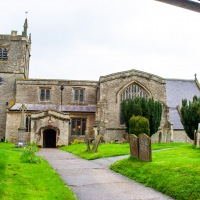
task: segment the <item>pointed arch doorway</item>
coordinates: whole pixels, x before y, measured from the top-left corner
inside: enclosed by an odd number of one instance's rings
[[[45,129],[43,132],[43,147],[46,148],[55,148],[56,146],[56,130],[52,129]]]

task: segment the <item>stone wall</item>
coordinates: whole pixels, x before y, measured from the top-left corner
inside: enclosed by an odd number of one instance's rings
[[[15,82],[16,78],[22,77],[22,75],[18,74],[13,74],[1,73],[0,71],[0,78],[1,76],[4,80],[3,84],[0,85],[0,120],[0,139],[4,136],[5,136],[6,121],[6,117],[7,103],[11,101],[15,101],[15,90],[16,90],[15,86]]]
[[[21,116],[21,112],[19,111],[8,111],[7,113],[6,132],[6,140],[7,138],[9,142],[16,142],[18,138],[18,130],[20,123]],[[71,135],[71,125],[66,126],[68,125],[61,120],[57,120],[55,117],[51,117],[51,125],[58,128],[61,132],[61,133],[65,132],[65,128],[69,131],[67,140],[66,138],[65,141],[67,145],[68,143],[68,138],[71,142],[75,139],[79,139],[84,140],[85,136],[86,135],[80,136]],[[70,113],[69,117],[72,118],[83,118],[87,119],[86,124],[86,132],[91,136],[89,137],[94,137],[93,131],[93,127],[95,120],[95,114],[93,113]],[[40,128],[49,125],[48,121],[49,117],[47,117],[37,121],[39,120],[32,119],[31,122],[32,123],[31,132],[38,132]],[[26,112],[26,115],[30,115],[32,114],[35,116],[37,112],[33,112],[29,111],[30,112]],[[27,141],[30,141],[30,133],[26,133],[26,137]],[[65,135],[61,135],[62,138]],[[45,111],[48,112],[52,112],[50,111]]]
[[[148,93],[150,97],[152,97],[156,100],[160,101],[163,105],[165,111],[166,109],[166,100],[165,83],[164,79],[154,75],[139,71],[135,70],[131,70],[125,72],[117,73],[102,77],[100,77],[100,99],[98,103],[97,120],[99,123],[100,128],[104,135],[109,135],[112,129],[117,129],[124,128],[124,126],[120,124],[120,95],[123,90],[130,85],[134,83],[138,85],[144,89]],[[167,119],[166,112],[163,113],[161,125],[162,128],[166,127],[166,123]]]
[[[15,142],[13,143],[17,142],[18,138],[18,129],[20,124],[21,116],[21,112],[17,111],[7,112],[6,130],[6,134],[5,135],[6,139],[10,142]],[[26,140],[29,141],[30,141],[30,133],[27,132],[26,135]],[[30,113],[25,113],[28,115],[30,115]]]
[[[34,104],[38,103],[47,103],[56,104],[60,105],[61,101],[61,95],[60,86],[63,85],[64,87],[62,95],[62,101],[63,105],[66,104],[74,104],[89,105],[91,104],[96,105],[97,98],[96,96],[96,92],[97,82],[93,81],[74,81],[68,80],[64,81],[60,80],[44,80],[31,79],[27,80],[17,80],[17,86],[16,102],[21,103],[27,103]],[[47,88],[51,90],[51,100],[47,102],[42,101],[42,102],[40,100],[40,89],[43,88]],[[84,90],[84,101],[82,102],[75,102],[74,99],[74,89],[76,88],[80,88]]]
[[[186,142],[193,143],[193,142],[187,135],[184,130],[174,130],[174,142]]]
[[[4,80],[3,84],[0,85],[0,93],[1,91],[0,100],[0,140],[4,135],[5,137],[6,114],[6,106],[7,102],[14,101],[15,101],[16,87],[15,83],[16,79],[20,79],[26,77],[28,77],[29,65],[29,57],[30,45],[27,37],[18,36],[16,31],[12,31],[11,35],[0,35],[0,48],[6,48],[8,49],[7,60],[2,61],[1,59],[0,62],[0,77]]]

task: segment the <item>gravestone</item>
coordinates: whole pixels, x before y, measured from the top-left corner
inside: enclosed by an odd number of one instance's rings
[[[139,154],[138,141],[138,137],[136,135],[132,134],[129,135],[130,149],[130,153],[131,157],[139,158]]]
[[[138,137],[139,143],[138,141],[139,145],[139,159],[146,161],[152,161],[152,156],[151,143],[151,139],[145,134],[140,134]]]
[[[198,131],[196,133],[196,147],[199,148],[200,146],[200,122],[198,125]]]
[[[198,131],[194,130],[194,144],[196,147],[197,143],[197,132]]]
[[[162,132],[159,132],[158,141],[158,143],[162,143]]]
[[[167,135],[167,137],[166,142],[169,143],[171,142],[171,134],[170,130],[168,130]]]
[[[94,152],[96,152],[98,148],[100,141],[102,137],[101,135],[97,135],[94,142],[92,150]]]

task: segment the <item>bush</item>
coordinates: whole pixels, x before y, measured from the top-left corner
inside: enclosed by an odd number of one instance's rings
[[[40,163],[41,161],[40,157],[35,154],[38,150],[37,145],[36,147],[35,143],[31,143],[27,146],[29,147],[24,148],[24,149],[21,156],[21,161],[24,163]]]
[[[148,135],[149,137],[150,133],[149,124],[149,120],[147,118],[140,116],[135,116],[133,115],[129,121],[129,134],[134,134],[138,136],[140,134],[144,133]]]
[[[76,139],[70,144],[78,144],[85,143],[83,142],[85,141]]]

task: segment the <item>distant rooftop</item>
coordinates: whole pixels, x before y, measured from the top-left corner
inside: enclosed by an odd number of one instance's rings
[[[167,105],[169,108],[169,115],[170,121],[173,125],[174,129],[183,130],[183,127],[181,123],[180,116],[176,107],[182,105],[182,99],[186,99],[192,101],[192,100],[195,95],[199,97],[200,97],[200,91],[196,84],[195,80],[185,80],[171,79],[167,79],[166,82],[166,89]]]
[[[188,80],[170,79],[166,79],[166,88],[167,106],[170,107],[177,107],[178,105],[181,106],[182,104],[182,99],[186,99],[191,101],[196,94],[199,98],[200,96],[200,91],[196,84],[195,80]]]

